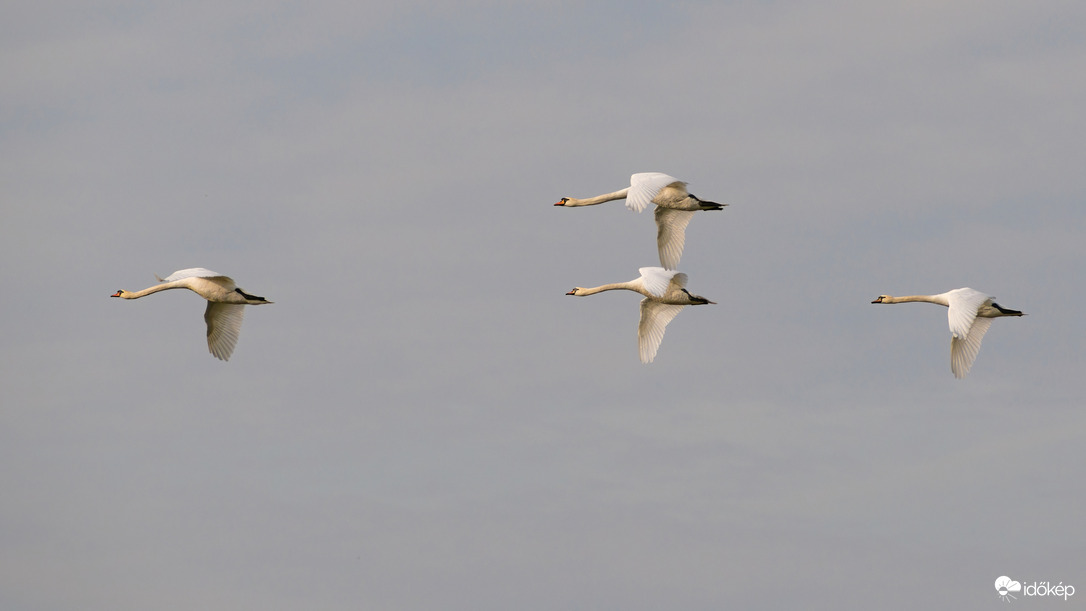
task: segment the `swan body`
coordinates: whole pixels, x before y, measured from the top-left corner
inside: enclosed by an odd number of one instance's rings
[[[609,290],[630,290],[646,296],[640,303],[640,320],[638,330],[639,351],[641,362],[647,364],[652,362],[662,341],[666,327],[684,307],[691,305],[716,304],[706,298],[691,294],[685,289],[687,274],[657,267],[639,268],[640,277],[630,281],[603,285],[590,288],[574,287],[567,295],[586,296]]]
[[[666,269],[675,269],[678,265],[684,248],[685,230],[694,212],[701,210],[720,210],[727,205],[701,200],[687,191],[685,182],[664,173],[651,172],[632,174],[630,187],[610,193],[586,199],[563,197],[555,206],[575,207],[594,205],[625,198],[627,208],[640,213],[651,203],[656,204],[655,219],[658,230],[657,241],[661,264]]]
[[[945,293],[934,295],[916,295],[900,297],[881,295],[871,303],[876,304],[891,304],[911,302],[922,302],[933,303],[948,307],[948,316],[949,328],[952,334],[951,347],[951,370],[957,379],[964,378],[972,366],[979,351],[982,340],[991,325],[992,319],[1007,316],[1024,316],[1022,312],[1001,307],[994,301],[994,297],[970,288],[959,288]]]
[[[210,353],[221,360],[227,361],[231,355],[238,339],[243,318],[245,305],[259,305],[273,303],[262,297],[249,294],[237,287],[231,278],[204,268],[191,268],[177,271],[165,278],[156,277],[160,284],[135,292],[119,290],[111,296],[126,299],[136,299],[165,290],[174,289],[188,289],[198,294],[208,301],[204,316],[207,327],[207,339]]]

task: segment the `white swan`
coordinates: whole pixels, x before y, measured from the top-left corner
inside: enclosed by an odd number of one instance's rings
[[[1006,309],[995,303],[993,297],[970,288],[960,288],[936,295],[918,295],[899,297],[881,295],[871,303],[878,304],[889,304],[911,302],[925,302],[938,304],[949,308],[948,315],[949,327],[952,334],[951,351],[951,369],[956,378],[961,379],[968,373],[979,351],[982,340],[994,318],[1008,316],[1024,316],[1021,311]]]
[[[645,296],[640,305],[640,320],[638,330],[639,352],[642,363],[652,363],[663,338],[666,326],[686,305],[716,304],[706,298],[691,294],[684,288],[687,281],[687,274],[657,267],[639,268],[641,276],[628,282],[614,283],[591,288],[576,287],[566,294],[576,296],[586,296],[609,290],[629,290],[637,292]]]
[[[155,276],[162,283],[137,292],[119,290],[111,296],[126,299],[137,299],[160,291],[172,289],[190,289],[208,301],[204,316],[207,326],[207,340],[210,352],[217,358],[227,361],[231,355],[237,342],[244,314],[244,305],[257,305],[273,303],[262,297],[251,295],[238,288],[230,277],[202,268],[192,268],[176,271],[165,279]]]
[[[695,211],[704,210],[721,210],[725,205],[701,200],[687,191],[685,182],[666,174],[655,172],[632,174],[631,186],[621,190],[587,199],[564,197],[554,206],[574,207],[594,205],[625,198],[627,209],[641,212],[651,203],[656,204],[655,219],[658,229],[657,241],[661,264],[667,269],[675,269],[678,265],[684,248],[685,230]]]

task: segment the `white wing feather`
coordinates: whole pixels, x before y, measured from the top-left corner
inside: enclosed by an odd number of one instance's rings
[[[174,272],[166,278],[161,278],[155,277],[161,282],[170,282],[187,278],[196,277],[208,278],[223,277],[227,277],[222,274],[203,268],[188,268],[190,269],[179,270]]]
[[[209,301],[204,316],[207,327],[207,340],[210,352],[217,358],[227,362],[232,353],[238,340],[245,310],[244,304],[233,304]]]
[[[695,212],[662,207],[656,207],[655,218],[658,229],[658,248],[661,265],[667,269],[675,269],[678,265],[683,252],[685,239],[685,230]]]
[[[673,270],[667,270],[660,267],[645,267],[639,269],[641,276],[643,287],[651,294],[657,297],[662,297],[667,293],[669,285],[672,281],[679,273]],[[681,274],[683,278],[685,284],[685,274]]]
[[[646,298],[640,302],[641,314],[638,331],[640,362],[647,364],[653,361],[664,336],[666,327],[685,306],[665,304]]]
[[[964,339],[968,337],[979,310],[985,303],[994,298],[990,296],[970,288],[962,288],[950,291],[945,294],[949,303],[948,314],[949,329],[955,338]]]
[[[982,340],[993,320],[992,318],[976,318],[972,323],[969,333],[964,338],[952,337],[951,350],[951,368],[956,378],[961,379],[968,373],[978,355]]]
[[[626,207],[639,213],[648,207],[659,192],[670,184],[685,191],[685,183],[672,176],[657,172],[639,173],[631,175],[631,185],[626,198]]]

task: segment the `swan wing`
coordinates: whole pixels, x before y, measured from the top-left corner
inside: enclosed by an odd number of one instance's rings
[[[667,269],[675,269],[678,265],[683,252],[685,239],[685,230],[695,211],[688,211],[662,207],[658,206],[655,211],[655,218],[658,229],[657,241],[661,265]]]
[[[968,373],[976,358],[980,348],[983,337],[988,330],[993,320],[992,318],[976,318],[968,334],[964,338],[952,337],[951,348],[951,368],[956,378],[961,379]]]
[[[685,306],[666,304],[648,298],[641,300],[640,307],[641,313],[638,332],[640,362],[647,364],[652,362],[662,341],[666,327]]]
[[[179,270],[174,272],[165,278],[158,278],[160,282],[170,282],[183,279],[196,277],[203,278],[229,278],[222,274],[203,268],[188,268],[190,269]]]
[[[979,309],[993,297],[970,288],[960,288],[944,294],[948,302],[948,316],[949,328],[953,336],[960,339],[966,339],[970,333],[970,328],[974,325]]]
[[[646,267],[638,269],[641,275],[642,284],[646,291],[655,296],[661,298],[665,296],[668,290],[669,285],[672,281],[679,273],[673,270],[669,270],[659,267]],[[685,283],[685,274],[682,275]]]
[[[207,327],[207,340],[210,352],[217,358],[227,361],[231,355],[238,340],[244,314],[244,305],[209,301],[204,316]]]
[[[688,276],[684,273],[679,272],[674,275],[671,281],[669,288],[669,291],[675,289],[685,289],[688,280]]]
[[[686,183],[666,174],[655,172],[639,173],[631,175],[631,185],[626,198],[626,205],[628,209],[640,212],[649,206],[660,191],[668,186],[672,186],[685,192]]]
[[[165,279],[159,278],[160,282],[170,282],[193,278],[199,278],[215,284],[220,287],[227,293],[231,293],[237,288],[233,279],[229,277],[204,268],[192,268],[176,271]],[[187,287],[207,298],[208,295],[200,288],[199,283],[189,283]]]

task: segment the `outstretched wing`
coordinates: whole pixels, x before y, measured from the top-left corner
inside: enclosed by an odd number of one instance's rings
[[[211,278],[225,278],[231,282],[234,282],[225,275],[203,268],[191,268],[176,271],[165,278],[159,278],[156,274],[156,278],[161,282],[170,282],[192,277]]]
[[[948,304],[948,318],[949,328],[953,336],[960,339],[966,339],[970,334],[970,329],[974,325],[979,309],[993,297],[970,288],[961,288],[946,293]]]
[[[227,361],[231,355],[238,340],[244,314],[245,305],[209,301],[204,316],[207,327],[207,340],[210,352],[217,358]]]
[[[685,192],[686,183],[666,174],[655,172],[639,173],[631,175],[631,185],[626,198],[626,205],[628,209],[640,212],[649,206],[658,193],[666,187],[672,186]]]
[[[964,338],[952,337],[951,348],[951,369],[957,379],[964,378],[971,368],[979,352],[982,340],[993,320],[992,318],[975,318],[968,333]]]
[[[641,301],[640,306],[641,313],[638,332],[640,361],[647,364],[652,362],[662,341],[666,327],[685,306],[666,304],[646,298]]]
[[[680,274],[673,270],[669,270],[659,267],[645,267],[639,269],[643,287],[651,294],[660,298],[664,297],[667,293],[672,279],[678,275],[682,275],[685,283],[685,274]]]
[[[675,269],[678,265],[684,249],[685,235],[685,230],[695,212],[657,206],[655,213],[655,218],[658,229],[657,243],[661,265],[667,269]]]

